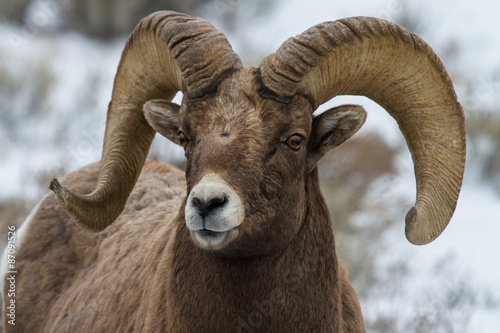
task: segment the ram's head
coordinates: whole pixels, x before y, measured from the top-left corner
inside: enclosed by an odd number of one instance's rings
[[[80,225],[93,230],[102,230],[114,221],[121,212],[145,161],[155,130],[185,148],[188,163],[186,171],[188,194],[182,214],[196,244],[210,250],[231,249],[242,254],[271,251],[296,235],[309,208],[308,197],[317,191],[316,162],[330,149],[342,143],[358,130],[365,120],[365,111],[359,106],[340,106],[313,117],[318,106],[338,95],[364,95],[379,103],[396,119],[412,153],[417,183],[417,202],[406,215],[406,235],[411,243],[424,244],[436,238],[444,229],[452,216],[461,186],[465,159],[465,134],[462,108],[458,102],[449,77],[437,56],[420,38],[391,23],[374,18],[358,17],[320,24],[287,41],[273,54],[264,59],[258,68],[243,67],[224,36],[204,20],[169,12],[158,12],[144,19],[135,30],[125,47],[116,77],[112,100],[110,104],[98,188],[89,195],[77,195],[63,188],[55,180],[51,185],[66,210]],[[179,89],[185,94],[179,107],[169,101]],[[288,223],[272,223],[279,219]]]

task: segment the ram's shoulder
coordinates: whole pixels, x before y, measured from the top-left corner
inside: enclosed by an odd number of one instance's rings
[[[127,223],[131,223],[136,220],[147,220],[152,222],[164,219],[166,215],[177,215],[180,207],[186,195],[186,182],[184,172],[171,165],[151,161],[147,161],[126,203],[124,210],[114,224],[107,228],[112,228],[115,224],[120,225],[124,219]],[[172,220],[173,216],[166,218]]]
[[[159,195],[168,196],[172,195],[174,196],[185,195],[186,189],[186,181],[184,172],[172,165],[148,160],[145,164],[137,182],[131,195],[134,195],[137,189],[148,190],[158,192]]]

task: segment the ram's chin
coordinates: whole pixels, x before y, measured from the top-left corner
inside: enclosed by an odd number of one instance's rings
[[[223,232],[218,232],[207,230],[206,229],[202,230],[191,231],[191,237],[195,244],[201,248],[205,250],[212,250],[214,251],[222,249],[236,239],[239,234],[239,227]]]

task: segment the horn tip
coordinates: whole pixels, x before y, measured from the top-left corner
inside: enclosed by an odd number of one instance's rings
[[[63,206],[65,206],[67,202],[68,195],[68,190],[62,186],[58,180],[58,179],[55,178],[50,182],[49,189],[55,193],[58,200]]]
[[[414,205],[408,212],[405,219],[405,233],[407,240],[411,243],[415,245],[424,245],[430,243],[438,236],[434,236],[427,232],[422,233],[426,228],[424,227],[425,221],[422,221],[422,216],[418,213],[418,209]]]

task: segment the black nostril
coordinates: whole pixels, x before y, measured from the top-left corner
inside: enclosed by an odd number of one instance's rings
[[[214,197],[207,201],[195,197],[192,199],[194,204],[199,210],[199,214],[200,214],[202,218],[204,218],[209,215],[210,212],[215,209],[222,206],[226,203],[227,199],[224,197]]]

